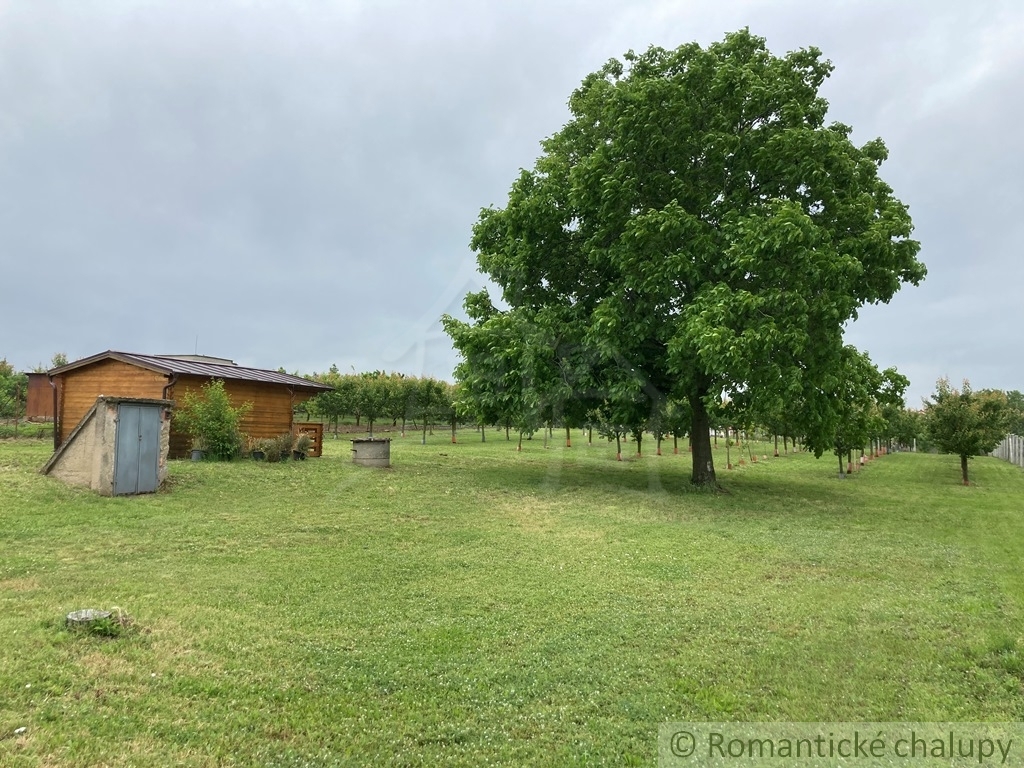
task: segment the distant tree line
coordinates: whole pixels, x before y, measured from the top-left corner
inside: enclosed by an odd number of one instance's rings
[[[454,434],[457,427],[457,415],[455,411],[456,387],[446,382],[428,377],[416,377],[394,372],[375,371],[349,374],[342,374],[334,364],[327,372],[310,374],[307,378],[333,387],[332,391],[320,393],[299,407],[309,414],[323,419],[328,429],[332,426],[337,434],[340,421],[348,417],[352,418],[357,426],[364,425],[371,436],[375,426],[383,421],[401,429],[403,436],[410,424],[416,429],[422,430],[424,440],[434,424],[449,424]]]
[[[555,339],[543,339],[545,329],[534,326],[516,326],[511,315],[494,312],[481,294],[466,299],[473,324],[446,317],[442,320],[463,358],[455,372],[459,385],[455,409],[464,418],[482,424],[499,425],[516,430],[521,438],[544,428],[564,427],[568,446],[573,428],[593,430],[616,443],[620,459],[622,440],[631,437],[641,453],[644,435],[651,435],[660,454],[662,439],[707,438],[707,434],[694,435],[690,400],[654,386],[626,364],[617,373],[611,366],[604,368],[599,386],[585,362],[578,368],[568,367]],[[828,451],[836,455],[841,473],[849,472],[855,450],[877,452],[894,444],[912,445],[919,431],[916,419],[905,411],[903,397],[909,381],[894,369],[879,370],[866,354],[849,345],[841,349],[828,389],[811,398],[742,390],[703,404],[708,433],[724,435],[728,446],[752,434],[782,442],[783,449],[798,442],[819,456]]]

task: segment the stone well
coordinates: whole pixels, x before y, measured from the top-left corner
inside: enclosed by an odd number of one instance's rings
[[[352,439],[353,460],[357,465],[375,467],[390,467],[390,448],[391,438],[378,438],[368,437]]]

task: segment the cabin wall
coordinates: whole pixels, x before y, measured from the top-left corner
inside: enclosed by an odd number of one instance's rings
[[[240,430],[246,435],[256,438],[271,438],[293,430],[293,407],[311,397],[310,393],[292,393],[286,385],[224,379],[224,387],[232,406],[236,408],[251,402],[253,406],[241,421]],[[170,390],[169,396],[179,408],[187,391],[198,393],[210,379],[200,377],[180,376]],[[172,424],[170,451],[171,458],[179,458],[188,455],[192,441]]]
[[[91,365],[65,372],[56,377],[60,379],[58,408],[57,443],[62,443],[94,404],[100,395],[152,399],[163,399],[167,378],[162,374],[116,360],[102,360]]]

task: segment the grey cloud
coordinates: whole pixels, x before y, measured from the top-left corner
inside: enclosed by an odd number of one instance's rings
[[[435,322],[440,311],[458,311],[464,291],[482,283],[467,244],[480,207],[502,203],[518,168],[533,165],[541,141],[567,120],[566,99],[585,74],[628,49],[714,39],[747,24],[777,52],[816,44],[837,67],[825,90],[833,118],[853,125],[858,141],[883,136],[892,151],[883,175],[912,210],[931,275],[920,289],[907,288],[887,307],[867,309],[848,335],[879,363],[898,366],[912,377],[911,403],[928,393],[938,375],[968,375],[977,386],[1024,387],[1016,333],[991,318],[1018,298],[1024,276],[1018,261],[1021,156],[1016,144],[1023,65],[1016,44],[1024,19],[1015,3],[763,2],[456,2],[133,3],[87,2],[5,4],[0,13],[0,247],[5,316],[19,319],[0,328],[0,354],[26,368],[62,349],[74,358],[108,348],[160,352],[198,349],[251,364],[303,370],[389,367],[448,377],[456,359]]]

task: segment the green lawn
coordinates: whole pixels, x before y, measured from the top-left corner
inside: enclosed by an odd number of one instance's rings
[[[972,461],[973,487],[961,487],[956,457],[896,453],[876,460],[851,479],[838,480],[832,459],[793,454],[726,471],[724,449],[718,451],[719,474],[728,494],[690,491],[688,456],[663,455],[618,462],[607,443],[544,448],[538,435],[519,453],[495,431],[484,445],[469,431],[454,446],[445,434],[394,440],[392,470],[352,466],[347,441],[326,439],[326,457],[299,463],[173,463],[167,491],[136,498],[101,498],[36,474],[50,453],[46,441],[0,441],[0,766],[655,765],[657,726],[663,721],[1020,720],[1024,717],[1024,471],[993,458]],[[117,606],[135,622],[115,638],[66,630],[63,615],[77,608]]]

